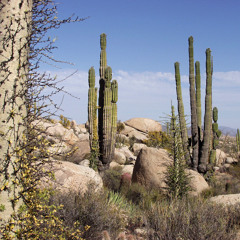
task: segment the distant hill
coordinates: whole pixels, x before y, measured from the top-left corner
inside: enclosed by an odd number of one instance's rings
[[[225,135],[234,136],[232,137],[236,136],[237,130],[237,129],[232,128],[223,126],[219,126],[219,128],[222,132],[223,135]]]
[[[223,135],[227,135],[230,136],[235,137],[237,132],[237,129],[232,128],[224,126],[219,126],[219,128],[221,131]],[[163,125],[162,127],[163,131],[166,131],[166,127]],[[191,131],[189,127],[188,130],[188,134],[191,135]]]

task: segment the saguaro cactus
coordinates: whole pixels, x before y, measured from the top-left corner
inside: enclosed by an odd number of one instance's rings
[[[189,165],[191,161],[188,147],[188,134],[187,130],[185,117],[184,112],[184,107],[182,97],[181,82],[179,66],[179,62],[175,62],[175,75],[176,87],[178,106],[178,110],[179,120],[181,132],[182,142],[185,160]]]
[[[118,92],[118,84],[116,80],[113,80],[111,84],[112,96],[112,122],[111,139],[111,155],[113,156],[115,148],[115,144],[117,128],[117,110]]]
[[[100,76],[99,85],[100,83],[98,105],[97,107],[97,88],[95,88],[95,74],[93,66],[89,71],[89,101],[88,106],[89,126],[90,140],[91,152],[96,153],[92,155],[98,157],[98,155],[101,162],[99,165],[99,170],[103,170],[108,168],[110,162],[113,156],[115,148],[115,141],[117,126],[117,111],[118,89],[118,85],[116,79],[111,82],[112,78],[112,71],[111,67],[107,66],[106,45],[106,34],[102,33],[100,37],[100,45],[101,49],[100,58],[100,65],[99,72]],[[98,110],[98,119],[97,116],[97,108]]]
[[[208,162],[209,158],[211,133],[212,125],[212,75],[213,69],[212,65],[211,50],[209,49],[206,50],[206,71],[207,75],[206,82],[205,110],[204,121],[204,126],[203,141],[201,138],[202,133],[201,128],[201,98],[200,67],[200,63],[198,62],[195,63],[196,68],[196,72],[195,83],[194,80],[193,45],[193,38],[191,37],[188,39],[189,43],[189,72],[190,94],[191,118],[192,146],[192,167],[193,169],[203,173],[206,172]],[[180,74],[178,69],[179,65],[175,63],[176,79],[176,84],[177,90],[178,102],[181,102],[180,98],[179,98],[181,90],[179,78],[180,78]],[[179,119],[182,114],[181,111],[181,107],[179,107]],[[184,142],[183,136],[181,141]]]
[[[98,116],[98,129],[99,141],[100,153],[102,153],[103,149],[103,143],[102,145],[103,139],[103,114],[104,98],[105,80],[104,81],[105,74],[105,70],[107,66],[106,46],[106,33],[105,35],[104,33],[100,35],[100,45],[101,49],[100,56],[100,64],[99,73],[100,77],[99,84],[100,85],[99,90],[99,98],[98,105],[99,103]],[[100,157],[102,158],[102,154]]]
[[[188,38],[189,46],[189,74],[190,92],[190,96],[191,116],[191,123],[192,143],[193,154],[192,159],[192,166],[194,170],[197,170],[198,164],[199,147],[198,134],[197,115],[196,98],[195,85],[194,66],[193,46],[193,38],[192,36]]]
[[[212,115],[212,65],[211,50],[208,48],[206,51],[206,86],[205,105],[204,126],[203,142],[202,143],[200,156],[198,170],[200,172],[206,172],[206,169],[209,157],[210,142],[211,136]]]

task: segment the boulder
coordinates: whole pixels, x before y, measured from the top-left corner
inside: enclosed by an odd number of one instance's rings
[[[153,187],[162,188],[166,187],[165,181],[165,175],[167,168],[167,166],[173,162],[173,161],[169,156],[165,149],[159,149],[148,147],[144,147],[140,152],[136,160],[136,162],[133,170],[132,181],[138,183],[147,187]]]
[[[114,156],[112,160],[113,161],[121,165],[124,165],[126,161],[126,157],[125,155],[120,149],[116,148],[114,154]]]
[[[121,135],[122,134],[129,138],[134,137],[135,137],[137,142],[141,142],[147,139],[147,134],[139,131],[129,126],[125,126],[125,128],[121,131]]]
[[[141,143],[134,143],[132,148],[135,156],[137,156],[141,150],[142,148],[146,147],[146,145]]]
[[[227,157],[225,153],[221,150],[220,149],[216,149],[216,165],[219,166],[223,164],[224,163],[225,163]]]
[[[227,205],[231,205],[240,204],[240,194],[229,194],[227,195],[220,195],[213,197],[210,198],[210,201],[214,202],[218,204],[221,204],[226,206]]]
[[[156,131],[162,131],[162,127],[160,123],[154,120],[146,118],[132,118],[132,119],[125,121],[125,125],[129,126],[139,131],[146,133]]]
[[[158,149],[149,147],[145,147],[141,149],[141,150],[137,158],[133,171],[132,178],[132,182],[138,183],[147,187],[155,187],[164,189],[166,186],[165,180],[166,176],[167,168],[170,164],[173,164],[173,160],[169,156],[166,150],[162,149]],[[202,175],[195,171],[186,168],[186,172],[191,178],[190,184],[193,190],[189,193],[192,195],[197,195],[209,187]]]
[[[66,160],[74,163],[78,164],[83,160],[87,158],[90,153],[90,148],[89,141],[77,141],[76,143],[71,146],[72,153],[68,156],[67,155]]]
[[[79,165],[69,162],[52,161],[52,165],[45,165],[45,169],[51,170],[54,174],[55,178],[55,180],[50,180],[50,182],[46,182],[45,178],[44,180],[43,178],[42,182],[44,186],[48,186],[50,184],[55,188],[63,192],[70,190],[72,191],[76,191],[82,193],[86,192],[86,191],[90,185],[97,191],[103,188],[103,184],[102,180],[99,174],[92,169],[88,167]]]
[[[124,154],[126,158],[126,159],[128,162],[134,160],[136,160],[136,156],[134,156],[134,155],[129,149],[127,146],[124,146],[118,149],[118,150]]]
[[[190,185],[192,187],[192,191],[190,193],[191,195],[196,196],[200,194],[203,191],[209,188],[209,186],[208,184],[202,175],[195,171],[190,169],[185,169],[186,173],[190,176],[191,180]]]
[[[112,161],[109,166],[110,169],[118,168],[122,168],[122,166],[116,162]]]

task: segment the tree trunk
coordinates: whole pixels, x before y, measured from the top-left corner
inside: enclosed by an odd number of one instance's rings
[[[11,181],[16,169],[15,159],[16,159],[15,151],[21,140],[24,129],[24,121],[26,116],[25,95],[26,89],[25,84],[27,79],[28,69],[28,64],[29,42],[31,32],[32,0],[1,0],[0,7],[0,79],[0,149],[1,147],[0,155],[0,182],[0,187],[3,187],[7,180],[10,183],[4,188],[8,190],[1,192],[0,200],[0,204],[5,205],[5,211],[1,213],[3,219],[6,221],[14,210],[9,199],[13,196],[15,188]]]

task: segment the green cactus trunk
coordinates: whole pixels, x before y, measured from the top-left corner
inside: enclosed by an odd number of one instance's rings
[[[184,107],[182,98],[181,81],[180,75],[179,64],[177,61],[175,64],[175,75],[176,87],[178,106],[178,110],[179,120],[181,132],[182,143],[185,160],[188,165],[192,164],[191,163],[191,161],[188,146],[188,134],[186,124],[185,116],[184,111]]]
[[[203,141],[201,149],[198,171],[202,173],[206,172],[206,168],[208,163],[210,147],[211,134],[212,116],[212,67],[211,50],[207,48],[206,53],[206,85],[205,106],[204,127]]]
[[[202,140],[202,122],[201,117],[202,119],[201,106],[201,84],[200,67],[200,63],[201,62],[197,61],[195,63],[195,74],[196,92],[196,96],[197,114],[198,130],[199,144]]]
[[[111,138],[112,142],[111,143],[111,154],[112,158],[114,156],[115,148],[116,137],[117,129],[117,110],[118,92],[118,84],[116,80],[113,80],[111,84],[112,96],[112,121]]]
[[[95,115],[96,107],[96,98],[95,81],[95,71],[93,67],[92,66],[89,70],[88,75],[89,88],[88,93],[88,118],[89,128],[89,132],[90,148],[92,148],[93,134],[93,130],[94,120],[96,113]]]
[[[105,70],[105,83],[104,96],[103,115],[103,139],[102,144],[103,142],[102,153],[102,157],[101,159],[103,164],[109,164],[111,159],[111,138],[112,118],[112,103],[111,105],[112,97],[111,83],[112,75],[112,69],[108,66]]]
[[[105,35],[104,33],[100,35],[100,45],[101,49],[100,56],[100,64],[99,73],[100,77],[99,84],[100,85],[99,90],[99,97],[98,106],[99,104],[98,113],[98,128],[99,144],[100,158],[102,162],[103,154],[103,116],[104,100],[105,80],[105,70],[107,66],[106,46],[106,33]]]
[[[188,38],[189,46],[189,74],[190,92],[190,96],[191,116],[191,125],[192,143],[192,147],[193,151],[192,158],[192,166],[194,170],[197,170],[198,166],[199,158],[199,149],[198,134],[197,115],[196,97],[195,88],[195,82],[194,65],[193,46],[193,38],[192,36]]]

